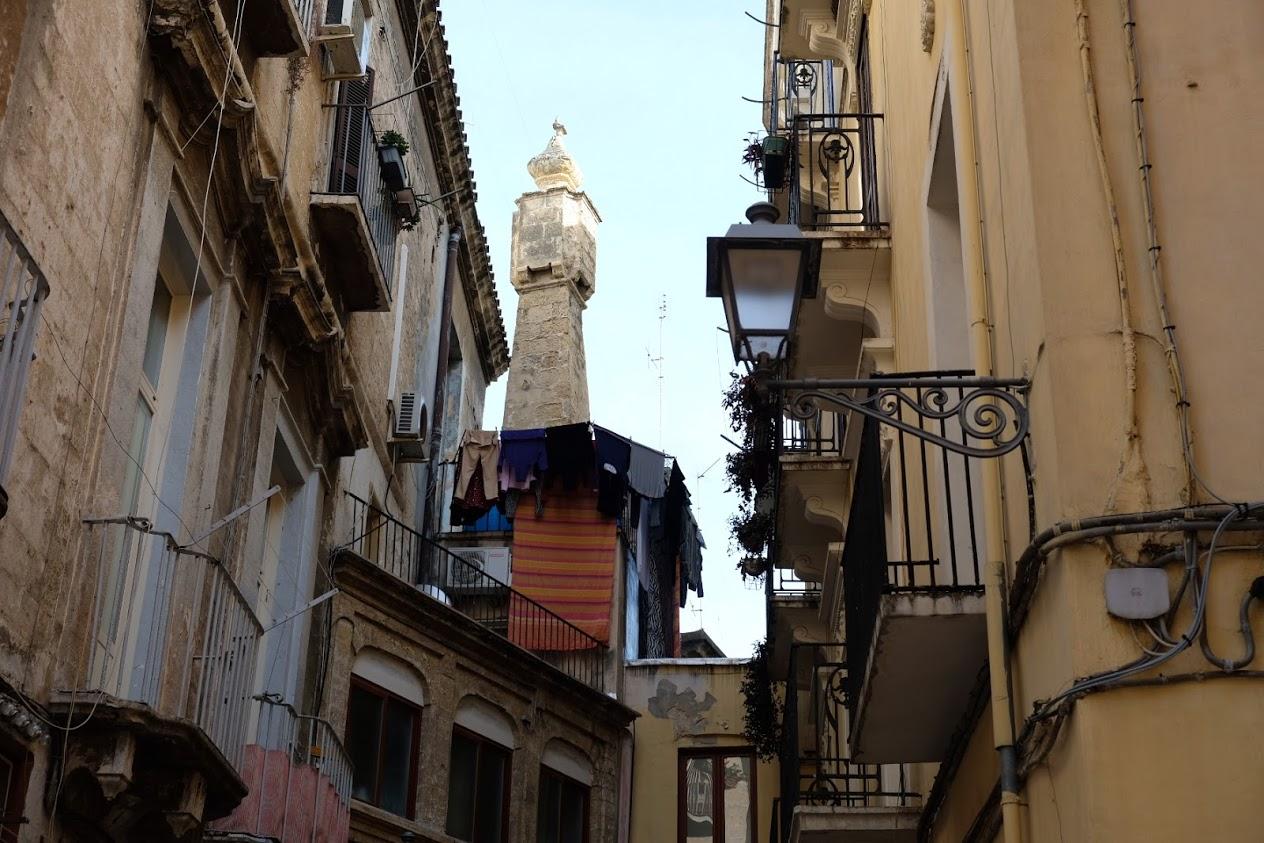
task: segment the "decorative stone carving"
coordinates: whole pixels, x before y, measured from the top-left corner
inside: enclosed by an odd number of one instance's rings
[[[921,0],[920,19],[920,29],[921,49],[929,54],[933,45],[935,30],[935,5],[934,0]]]
[[[814,54],[839,62],[846,62],[846,51],[844,41],[838,37],[837,21],[829,11],[816,10],[799,12],[799,32],[808,42],[809,50]]]
[[[552,125],[554,134],[543,151],[528,161],[528,171],[541,191],[563,186],[569,190],[578,192],[582,186],[582,174],[578,166],[564,146],[562,138],[567,132],[565,126],[556,119]]]

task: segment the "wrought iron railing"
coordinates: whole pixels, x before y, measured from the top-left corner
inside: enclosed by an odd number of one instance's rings
[[[835,82],[835,67],[833,62],[826,60],[784,59],[779,56],[770,64],[769,128],[773,132],[790,131],[797,115],[829,113],[838,111],[839,105]]]
[[[4,216],[0,213],[0,484],[4,481],[12,456],[30,363],[33,357],[34,340],[39,321],[41,307],[49,292],[49,287],[41,271]]]
[[[312,33],[312,25],[315,0],[290,0],[302,29],[304,36],[310,38]]]
[[[785,568],[774,568],[772,594],[774,598],[808,598],[815,597],[819,598],[822,586],[819,581],[801,579],[793,569]]]
[[[85,561],[95,567],[97,578],[91,601],[86,678],[75,690],[103,693],[120,700],[142,703],[164,716],[187,719],[198,726],[234,766],[240,770],[249,708],[255,677],[258,643],[262,628],[250,605],[217,558],[177,544],[172,535],[155,530],[148,520],[128,517],[86,520]]]
[[[813,456],[840,459],[844,442],[844,416],[840,413],[817,409],[810,417],[804,418],[782,414],[782,454]]]
[[[604,643],[455,552],[408,526],[354,494],[347,493],[352,502],[353,538],[344,547],[391,574],[417,588],[420,592],[451,607],[575,679],[603,692],[606,649]]]
[[[984,539],[983,508],[980,498],[982,462],[1024,447],[1027,421],[1021,385],[997,381],[984,384],[969,371],[941,371],[873,377],[865,408],[842,563],[846,634],[851,650],[848,697],[856,700],[883,595],[894,593],[983,593]]]
[[[334,116],[329,179],[325,195],[356,195],[373,241],[377,260],[389,289],[392,282],[396,241],[400,225],[395,210],[395,196],[382,177],[376,135],[367,103],[339,103],[328,107]]]
[[[885,225],[880,211],[876,153],[883,114],[875,113],[801,113],[790,122],[791,151],[792,159],[789,170],[787,206],[789,222],[807,230],[876,229]]]
[[[298,714],[291,705],[267,696],[256,696],[250,713],[255,721],[254,739],[245,747],[242,776],[250,791],[229,816],[215,821],[205,837],[209,840],[233,840],[242,834],[289,843],[325,843],[348,839],[353,766],[333,726],[321,718]]]
[[[866,807],[915,805],[921,796],[911,788],[906,765],[860,764],[847,759],[847,646],[841,643],[792,644],[783,722],[781,762],[780,827],[781,840],[788,840],[794,809],[800,805],[827,806],[844,809]],[[800,682],[806,673],[808,698],[806,721],[799,718]]]

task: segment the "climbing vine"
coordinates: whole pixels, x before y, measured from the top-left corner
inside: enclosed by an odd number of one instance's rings
[[[781,728],[784,704],[772,681],[769,665],[770,654],[767,640],[757,643],[753,657],[748,661],[740,689],[745,701],[744,733],[759,757],[764,760],[770,760],[778,755],[782,740]]]
[[[743,556],[737,567],[743,578],[762,575],[767,569],[767,552],[773,538],[775,523],[770,504],[770,484],[774,455],[774,427],[771,414],[767,410],[768,396],[760,388],[754,376],[734,373],[729,387],[724,393],[722,404],[729,415],[731,428],[738,436],[739,450],[726,457],[727,489],[739,496],[739,509],[729,520],[732,547]]]

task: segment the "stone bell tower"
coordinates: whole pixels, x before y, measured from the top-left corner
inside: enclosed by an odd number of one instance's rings
[[[554,134],[543,151],[528,162],[528,170],[538,188],[519,197],[512,225],[511,254],[511,279],[519,298],[503,425],[505,429],[538,428],[590,420],[582,319],[586,303],[595,291],[595,266],[598,213],[583,191],[581,171],[563,145],[564,125],[554,121]]]

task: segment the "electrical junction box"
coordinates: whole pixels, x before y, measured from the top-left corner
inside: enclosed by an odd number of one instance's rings
[[[1105,594],[1107,611],[1113,616],[1129,620],[1145,620],[1157,618],[1165,614],[1170,609],[1170,599],[1168,577],[1162,568],[1115,568],[1107,570],[1105,580]]]

